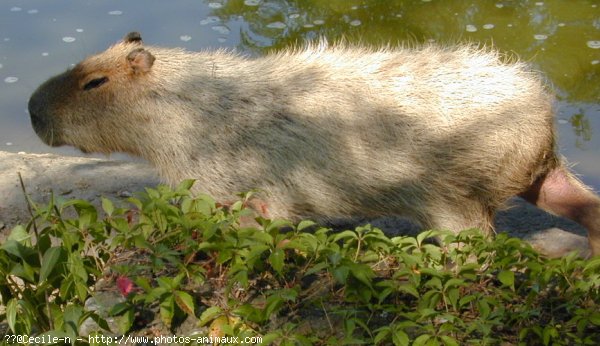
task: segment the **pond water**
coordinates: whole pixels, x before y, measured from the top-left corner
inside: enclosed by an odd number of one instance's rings
[[[140,31],[146,42],[153,45],[180,46],[192,50],[226,47],[257,55],[324,36],[330,41],[342,39],[353,42],[358,41],[374,45],[415,43],[431,41],[447,44],[458,42],[481,42],[519,57],[545,73],[557,94],[557,123],[560,149],[585,182],[600,190],[600,86],[600,0],[509,1],[415,0],[411,1],[351,0],[286,0],[130,1],[102,0],[77,1],[55,0],[3,0],[0,6],[0,150],[84,155],[71,148],[50,148],[42,144],[31,128],[26,110],[28,97],[38,85],[49,77],[61,72],[87,55],[104,49],[132,30]]]

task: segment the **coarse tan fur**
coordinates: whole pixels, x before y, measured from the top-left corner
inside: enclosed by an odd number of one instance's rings
[[[131,33],[122,41],[44,83],[32,96],[29,106],[33,127],[47,145],[72,145],[86,152],[125,152],[145,158],[155,165],[164,179],[173,184],[187,178],[197,179],[196,187],[222,201],[232,200],[237,192],[259,189],[260,211],[266,216],[296,219],[309,218],[321,221],[358,216],[402,215],[427,228],[459,230],[477,227],[490,234],[495,211],[513,195],[527,195],[534,204],[546,189],[531,190],[537,183],[540,187],[550,172],[561,171],[570,185],[579,184],[562,165],[556,153],[553,119],[553,99],[537,74],[521,61],[503,62],[498,53],[469,46],[441,47],[426,45],[421,47],[376,49],[320,43],[250,59],[225,50],[197,52],[144,45],[138,33]],[[591,203],[595,195],[584,200]]]

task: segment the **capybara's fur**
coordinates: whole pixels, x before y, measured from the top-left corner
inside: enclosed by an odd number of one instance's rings
[[[321,43],[252,59],[227,51],[197,52],[144,45],[138,33],[130,33],[120,42],[44,83],[31,97],[29,109],[34,130],[49,146],[72,145],[86,152],[124,152],[143,157],[155,165],[166,182],[175,183],[186,178],[197,179],[197,187],[224,202],[239,192],[260,189],[258,210],[269,217],[327,219],[360,216],[402,215],[427,228],[459,230],[477,227],[490,234],[495,211],[516,194],[552,212],[572,218],[588,228],[593,254],[600,254],[600,200],[568,172],[556,153],[552,98],[537,75],[521,62],[504,62],[497,53],[468,46],[370,49],[346,45],[331,46]]]

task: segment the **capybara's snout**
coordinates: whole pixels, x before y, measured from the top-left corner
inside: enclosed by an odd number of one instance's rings
[[[68,100],[67,96],[71,87],[73,84],[69,75],[70,70],[50,79],[43,84],[33,93],[28,102],[28,110],[33,129],[43,142],[51,146],[60,146],[65,144],[60,136],[61,130],[57,125],[60,121],[59,111],[67,105],[63,104]]]
[[[49,128],[48,116],[45,114],[44,107],[43,95],[36,91],[29,100],[28,105],[28,110],[30,117],[31,123],[36,133],[44,140],[43,135]]]

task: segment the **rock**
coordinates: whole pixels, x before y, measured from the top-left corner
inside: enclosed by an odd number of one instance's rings
[[[59,156],[50,154],[40,154],[12,153],[0,151],[0,217],[0,221],[8,231],[17,223],[26,223],[29,219],[26,201],[19,183],[18,173],[21,173],[27,191],[33,201],[37,203],[47,203],[53,190],[56,196],[64,194],[64,198],[73,198],[91,201],[98,208],[102,202],[99,196],[114,196],[116,191],[143,191],[143,187],[157,185],[159,181],[154,169],[148,164],[141,162],[114,161],[96,158]]]
[[[115,305],[126,300],[116,291],[111,292],[107,291],[105,292],[97,292],[91,297],[86,300],[85,305],[85,311],[93,311],[106,321],[112,333],[110,336],[115,336],[119,335],[119,318],[109,317],[109,310]],[[104,330],[98,326],[98,324],[91,318],[87,318],[82,324],[79,331],[80,335],[85,336],[89,335],[95,331],[100,331],[108,336]]]
[[[586,237],[581,235],[571,233],[558,228],[551,228],[536,233],[526,238],[525,238],[534,248],[550,257],[562,257],[572,251],[578,251],[581,257],[587,257],[591,254],[588,248],[588,242]]]
[[[132,193],[128,191],[123,191],[119,192],[118,196],[122,198],[127,198],[132,197]]]

